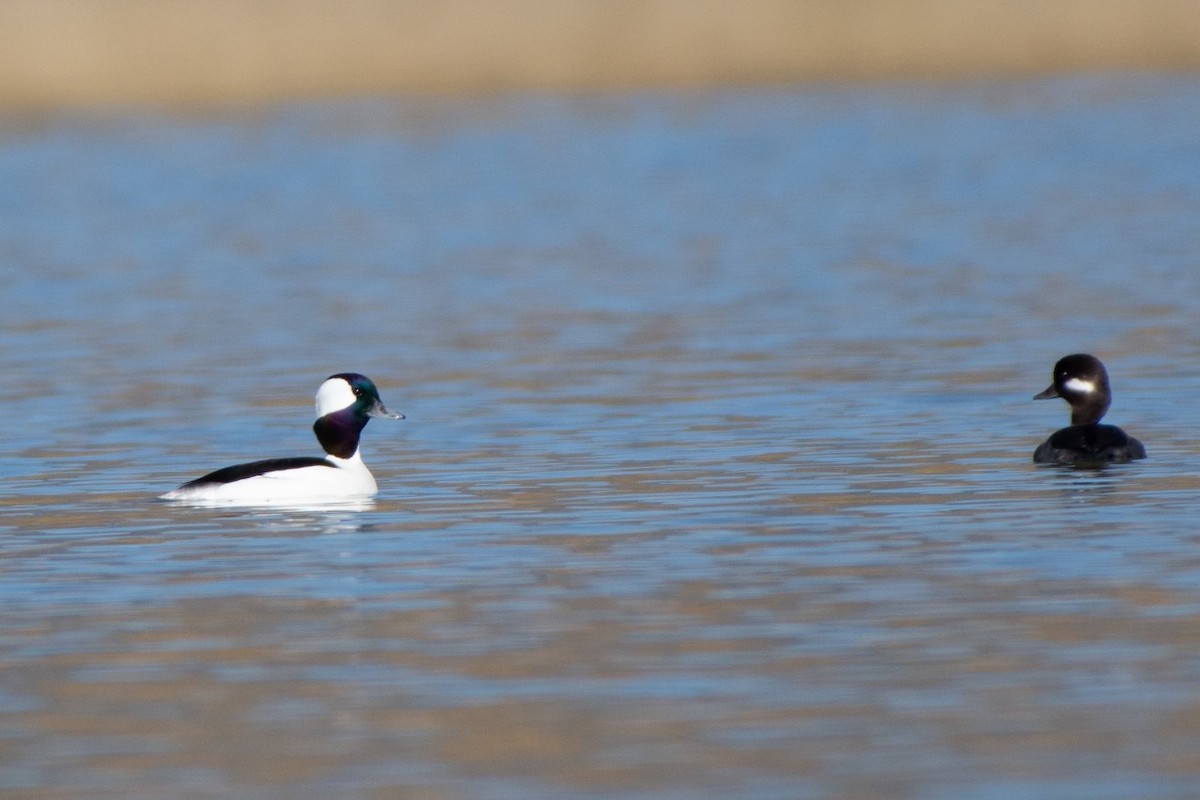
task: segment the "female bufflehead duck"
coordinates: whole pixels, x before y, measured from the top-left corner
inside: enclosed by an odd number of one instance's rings
[[[325,458],[301,457],[262,460],[221,469],[189,482],[161,497],[168,500],[247,503],[299,502],[361,499],[373,496],[377,490],[376,482],[362,460],[359,450],[359,436],[371,417],[403,419],[405,415],[390,413],[381,402],[377,389],[371,380],[361,374],[341,373],[330,377],[319,388],[315,401],[317,418],[312,428],[327,454]]]
[[[1071,464],[1080,463],[1124,462],[1147,457],[1142,443],[1115,426],[1098,424],[1111,402],[1111,392],[1107,373],[1102,363],[1092,355],[1074,354],[1060,359],[1054,367],[1052,384],[1033,399],[1064,398],[1072,408],[1071,425],[1056,432],[1036,449],[1032,460],[1037,463]]]

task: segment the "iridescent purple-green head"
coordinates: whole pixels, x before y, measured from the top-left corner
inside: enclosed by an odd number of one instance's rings
[[[320,386],[315,399],[317,419],[313,427],[319,442],[328,454],[337,458],[348,459],[356,456],[361,432],[371,417],[405,419],[403,414],[389,412],[380,399],[377,388],[369,378],[357,373],[340,373],[331,376]]]

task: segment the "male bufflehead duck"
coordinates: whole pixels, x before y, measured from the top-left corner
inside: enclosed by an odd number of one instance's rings
[[[1116,426],[1098,424],[1110,405],[1111,392],[1106,369],[1098,359],[1088,354],[1073,354],[1058,360],[1053,371],[1053,382],[1047,389],[1036,395],[1034,399],[1062,398],[1070,404],[1072,413],[1070,426],[1059,430],[1037,448],[1033,457],[1034,462],[1059,464],[1121,462],[1146,458],[1143,444]]]
[[[340,373],[330,377],[319,388],[315,400],[317,419],[312,428],[326,453],[326,458],[304,457],[269,459],[223,468],[189,482],[161,497],[168,500],[211,502],[254,503],[329,501],[369,498],[377,492],[376,482],[362,460],[359,450],[359,436],[371,417],[404,419],[404,414],[391,413],[382,404],[376,387],[370,379],[358,373]]]

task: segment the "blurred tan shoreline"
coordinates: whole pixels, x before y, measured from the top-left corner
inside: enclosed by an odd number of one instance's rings
[[[121,104],[225,104],[291,98],[412,92],[481,92],[530,88],[579,90],[665,86],[686,87],[827,80],[952,79],[1093,70],[1191,70],[1200,68],[1200,0],[628,0],[0,0],[0,108],[34,108]]]

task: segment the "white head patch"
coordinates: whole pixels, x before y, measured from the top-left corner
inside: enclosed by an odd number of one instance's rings
[[[1064,382],[1064,388],[1070,391],[1081,394],[1090,394],[1094,392],[1096,388],[1095,383],[1088,381],[1073,377]]]
[[[318,418],[353,405],[357,399],[349,383],[341,378],[332,378],[325,381],[318,390],[315,400],[316,414]]]

